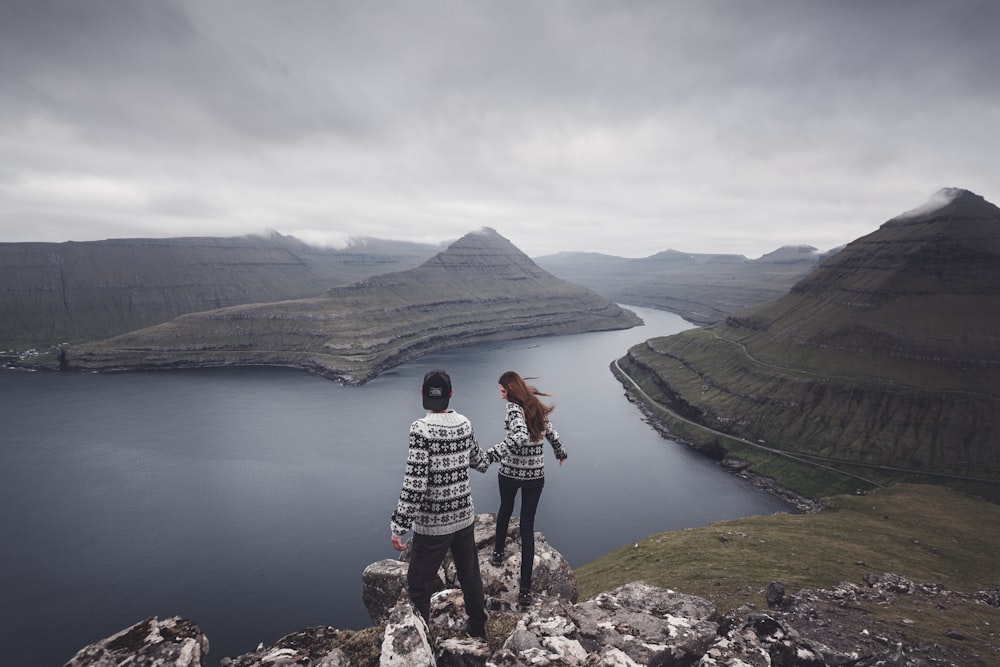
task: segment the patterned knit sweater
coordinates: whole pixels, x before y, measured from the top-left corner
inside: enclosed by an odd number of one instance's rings
[[[474,513],[468,469],[472,467],[485,473],[489,464],[475,437],[472,425],[466,417],[453,411],[443,413],[430,413],[412,424],[409,433],[409,448],[402,489],[395,512],[391,516],[390,526],[393,533],[402,537],[412,528],[414,532],[430,535],[447,535],[474,523]]]
[[[567,454],[561,443],[557,432],[550,421],[546,420],[544,437],[532,442],[522,407],[516,403],[508,402],[506,408],[505,428],[507,435],[505,440],[486,451],[488,463],[501,462],[499,474],[521,481],[544,479],[544,441],[548,439],[558,460],[567,459]]]

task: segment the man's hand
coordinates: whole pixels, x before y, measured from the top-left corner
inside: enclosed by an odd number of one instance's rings
[[[406,548],[407,544],[400,536],[393,534],[391,537],[391,542],[394,549],[398,551],[402,551]]]

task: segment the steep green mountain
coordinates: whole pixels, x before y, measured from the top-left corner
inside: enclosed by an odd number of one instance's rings
[[[0,243],[0,349],[20,349],[99,339],[164,322],[185,313],[236,305],[315,296],[334,286],[347,284],[379,273],[416,267],[442,248],[434,246],[360,238],[343,249],[314,248],[292,237],[273,234],[266,236],[219,238],[122,239],[90,242],[43,243]]]
[[[721,254],[689,254],[674,250],[667,250],[644,258],[634,259],[595,253],[568,252],[536,258],[538,264],[559,277],[586,286],[616,302],[645,306],[671,311],[696,324],[713,324],[733,313],[780,297],[821,262],[824,256],[811,246],[785,246],[752,261],[743,255]]]
[[[169,322],[102,341],[63,349],[58,360],[41,358],[31,362],[36,365],[57,364],[63,369],[99,371],[233,365],[274,365],[298,367],[348,383],[362,383],[387,368],[436,350],[472,343],[543,335],[630,328],[642,322],[637,316],[589,290],[546,273],[494,229],[485,229],[469,234],[413,270],[378,275],[348,286],[335,288],[318,297],[239,306],[184,315]]]
[[[1000,208],[965,190],[947,189],[938,193],[930,204],[897,217],[833,255],[779,299],[732,315],[722,323],[635,345],[617,365],[648,394],[636,396],[677,436],[722,455],[725,451],[755,461],[757,469],[814,496],[866,485],[859,477],[876,482],[909,475],[946,480],[983,493],[996,494],[996,486],[975,481],[1000,479]],[[827,487],[831,479],[790,459],[790,455],[858,476],[840,476],[842,487]]]

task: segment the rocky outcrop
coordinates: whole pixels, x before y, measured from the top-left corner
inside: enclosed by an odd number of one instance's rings
[[[138,623],[114,635],[82,649],[67,663],[65,667],[115,667],[121,665],[131,665],[146,667],[201,667],[209,650],[209,640],[194,623],[184,618],[172,617],[161,621],[154,617]]]
[[[377,274],[416,267],[441,248],[428,245],[360,239],[341,249],[312,247],[294,238],[274,233],[266,236],[135,239],[56,243],[0,243],[0,349],[42,348],[48,345],[101,339],[168,321],[182,314],[250,303],[259,303],[316,296],[337,285],[348,284]]]
[[[994,664],[998,654],[980,655],[961,646],[962,634],[951,629],[946,637],[923,636],[919,642],[906,641],[902,627],[916,622],[905,617],[896,625],[874,620],[863,605],[900,605],[906,614],[966,604],[1000,607],[1000,589],[970,594],[955,593],[934,585],[919,585],[896,573],[869,574],[858,584],[845,582],[830,590],[805,590],[787,596],[780,581],[768,586],[768,609],[741,607],[721,616],[710,601],[635,581],[576,605],[559,596],[543,596],[528,609],[491,613],[488,643],[447,629],[462,626],[461,593],[453,589],[442,590],[432,599],[432,628],[428,628],[404,596],[387,612],[385,624],[362,632],[371,634],[360,651],[356,633],[320,627],[298,631],[254,652],[221,660],[221,667],[357,667],[374,665],[518,667],[522,666],[637,667],[641,665],[719,667],[777,666],[798,667],[905,665],[969,666]],[[151,619],[80,651],[65,667],[202,667],[208,642],[188,620],[174,618],[161,622]],[[186,628],[183,641],[165,641],[166,628]]]
[[[189,314],[166,323],[97,342],[63,349],[58,356],[41,357],[24,363],[36,366],[85,371],[105,371],[224,366],[268,365],[300,368],[350,384],[364,382],[385,369],[437,350],[474,343],[527,337],[629,328],[642,321],[635,315],[591,291],[549,275],[493,229],[486,229],[467,235],[414,270],[385,274],[332,290],[319,297],[236,307]]]
[[[476,516],[474,529],[488,607],[493,611],[508,611],[517,608],[517,595],[519,591],[520,553],[520,533],[518,520],[515,516],[510,521],[506,546],[507,559],[498,567],[489,562],[495,540],[495,514],[485,513]],[[398,559],[386,559],[373,563],[366,568],[362,576],[363,599],[374,625],[384,623],[391,609],[395,607],[406,587],[406,575],[410,549],[405,549]],[[556,597],[573,602],[577,601],[578,592],[575,574],[566,559],[550,545],[543,534],[535,531],[535,555],[532,578],[532,589],[547,597]],[[457,589],[459,585],[453,561],[449,555],[440,571],[439,589]]]
[[[579,603],[574,572],[562,556],[537,532],[533,604],[523,608],[516,603],[519,531],[515,521],[510,528],[507,561],[499,568],[489,564],[494,514],[476,516],[476,536],[489,614],[487,641],[468,637],[464,599],[449,562],[440,569],[439,589],[432,598],[429,627],[413,608],[405,593],[406,551],[400,558],[370,564],[363,575],[363,597],[374,625],[358,631],[321,626],[301,629],[245,654],[207,661],[208,640],[192,621],[183,618],[149,619],[81,650],[65,667],[292,667],[350,667],[432,665],[444,667],[578,667],[659,665],[708,667],[934,665],[965,667],[996,664],[1000,648],[982,641],[965,646],[962,627],[920,633],[907,630],[921,618],[953,611],[988,628],[1000,605],[1000,589],[960,594],[935,584],[918,584],[897,573],[867,574],[859,583],[843,582],[829,590],[811,589],[790,593],[781,581],[773,581],[764,591],[767,607],[742,606],[722,614],[710,600],[635,580]],[[899,614],[872,614],[871,606],[899,608]],[[983,637],[979,627],[970,631]]]

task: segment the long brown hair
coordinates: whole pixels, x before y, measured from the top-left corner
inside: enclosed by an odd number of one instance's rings
[[[535,387],[527,384],[524,379],[515,371],[506,371],[500,377],[499,382],[506,390],[507,401],[515,403],[522,407],[525,415],[526,423],[533,442],[543,438],[548,414],[553,411],[554,407],[541,402],[536,396],[551,396],[549,394],[542,392]]]

